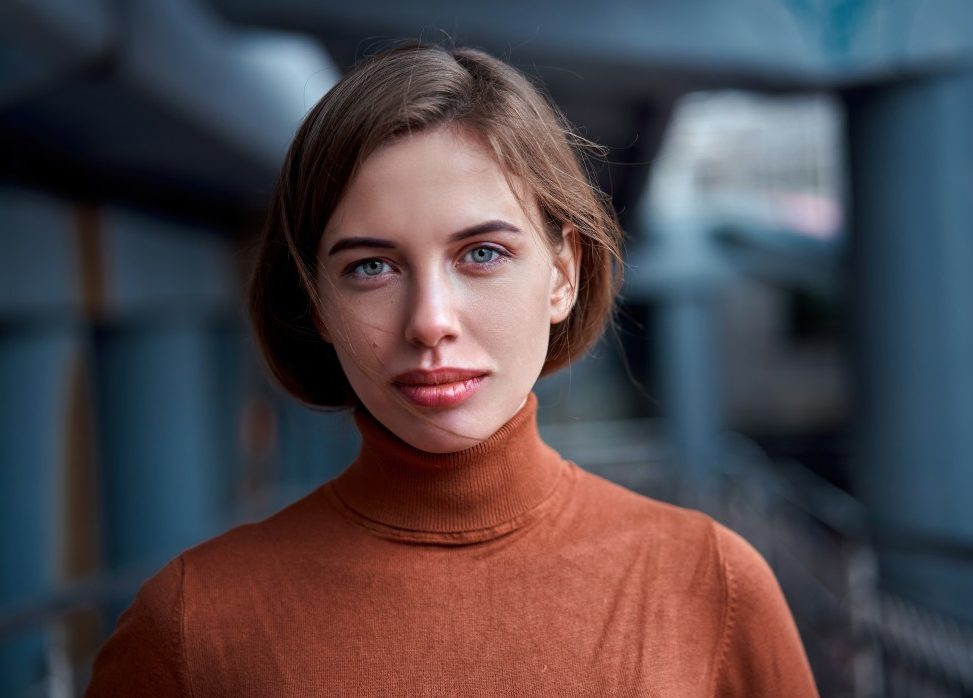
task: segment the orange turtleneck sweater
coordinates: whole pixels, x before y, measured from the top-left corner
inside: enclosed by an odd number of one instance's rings
[[[88,696],[787,696],[791,698],[818,695],[797,631],[772,571],[747,542],[703,514],[648,499],[588,473],[562,458],[540,440],[536,425],[536,399],[532,394],[523,408],[491,438],[464,452],[435,455],[412,449],[365,413],[355,415],[364,440],[359,457],[343,474],[263,522],[239,527],[183,553],[145,583],[96,659]]]

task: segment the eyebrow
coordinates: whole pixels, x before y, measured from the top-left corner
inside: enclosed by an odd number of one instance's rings
[[[500,219],[495,219],[476,224],[462,229],[449,235],[448,242],[455,242],[486,233],[497,232],[507,232],[518,233],[522,232],[519,228],[508,222]],[[331,256],[341,251],[354,248],[378,248],[393,249],[397,247],[396,243],[387,239],[368,237],[347,237],[339,240],[332,245],[327,254]]]

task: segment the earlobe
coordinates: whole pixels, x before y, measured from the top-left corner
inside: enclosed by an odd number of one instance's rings
[[[580,242],[576,228],[566,222],[562,228],[562,238],[560,248],[556,253],[554,261],[554,280],[551,297],[551,324],[557,324],[567,319],[577,299],[578,282],[581,259],[581,253]]]

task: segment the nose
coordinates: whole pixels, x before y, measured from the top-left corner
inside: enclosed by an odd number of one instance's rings
[[[459,332],[459,327],[455,304],[455,295],[443,273],[430,272],[422,278],[416,278],[410,295],[405,337],[407,341],[418,346],[433,348],[444,340],[456,338]]]

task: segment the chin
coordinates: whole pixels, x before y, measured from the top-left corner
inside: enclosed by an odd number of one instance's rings
[[[483,421],[475,418],[443,419],[443,415],[425,415],[417,417],[410,414],[406,417],[402,429],[393,430],[399,438],[416,448],[431,453],[450,453],[468,449],[483,441],[494,433],[496,429],[491,430],[490,433],[483,433]],[[480,425],[479,430],[473,425]]]
[[[399,438],[415,448],[430,453],[451,453],[466,450],[489,438],[508,421],[524,404],[529,388],[515,395],[509,391],[497,391],[493,385],[470,397],[460,404],[451,407],[431,408],[411,404],[400,396],[371,392],[363,402],[376,419]]]
[[[435,454],[445,454],[463,451],[474,446],[482,440],[475,440],[465,439],[461,440],[455,439],[450,441],[431,439],[427,441],[419,441],[409,444],[414,447],[425,452]]]

